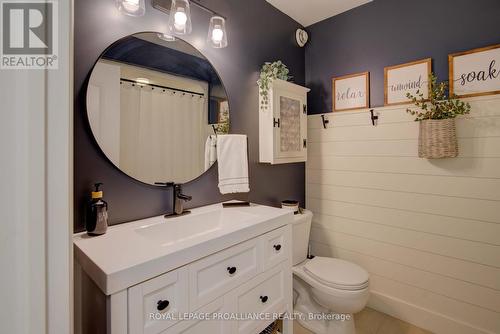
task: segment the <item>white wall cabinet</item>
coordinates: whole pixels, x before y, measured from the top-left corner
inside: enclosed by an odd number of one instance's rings
[[[271,83],[268,95],[268,102],[267,106],[262,106],[262,98],[259,93],[259,162],[264,163],[275,164],[297,162],[303,162],[307,160],[307,93],[310,89],[293,83],[277,79]]]

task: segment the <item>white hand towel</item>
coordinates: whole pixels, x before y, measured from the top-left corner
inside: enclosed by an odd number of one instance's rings
[[[248,164],[247,147],[247,135],[217,135],[217,157],[218,161],[219,189],[222,194],[233,193],[249,192]]]
[[[217,137],[214,135],[209,135],[207,138],[205,145],[205,171],[208,170],[217,159],[216,145]]]

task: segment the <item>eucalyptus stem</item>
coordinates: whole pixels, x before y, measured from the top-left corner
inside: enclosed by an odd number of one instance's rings
[[[437,83],[437,78],[432,72],[429,76],[429,91],[427,100],[424,97],[424,93],[419,90],[417,90],[415,95],[408,92],[406,95],[415,106],[419,108],[418,110],[407,108],[407,112],[414,116],[416,116],[415,121],[420,121],[430,119],[448,119],[455,118],[460,115],[469,114],[471,108],[469,103],[465,103],[462,101],[455,95],[447,97],[446,93],[448,90],[448,82],[443,82]]]

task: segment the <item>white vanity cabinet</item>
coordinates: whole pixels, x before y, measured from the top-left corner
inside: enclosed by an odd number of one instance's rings
[[[242,208],[223,208],[221,203],[191,210],[191,214],[166,220],[163,216],[155,217],[110,227],[105,235],[91,238],[82,233],[74,236],[75,254],[75,334],[243,334],[258,334],[275,320],[264,315],[293,313],[291,227],[292,213],[286,210],[253,204]],[[284,334],[292,334],[293,322],[286,316],[284,322]],[[182,236],[174,243],[169,237],[173,231]],[[259,317],[241,318],[246,314],[263,314]]]
[[[268,103],[266,107],[262,105],[263,98],[259,95],[259,162],[264,163],[277,164],[281,163],[302,162],[307,161],[307,93],[311,89],[283,80],[276,79],[271,82],[268,94]]]
[[[205,333],[218,334],[257,334],[273,321],[270,319],[253,318],[247,319],[231,319],[229,315],[237,314],[282,313],[291,310],[292,277],[290,260],[291,254],[290,245],[291,233],[290,226],[287,225],[205,257],[187,265],[129,288],[127,313],[129,334]],[[198,316],[206,313],[220,314],[214,319],[199,321]],[[195,318],[182,320],[174,318],[180,314],[191,314]]]

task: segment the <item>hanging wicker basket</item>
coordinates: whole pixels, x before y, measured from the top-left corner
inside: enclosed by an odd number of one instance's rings
[[[418,154],[420,158],[434,159],[441,158],[458,157],[458,146],[456,132],[455,119],[448,119],[436,120],[430,119],[428,120],[423,120],[419,122],[419,145]]]

